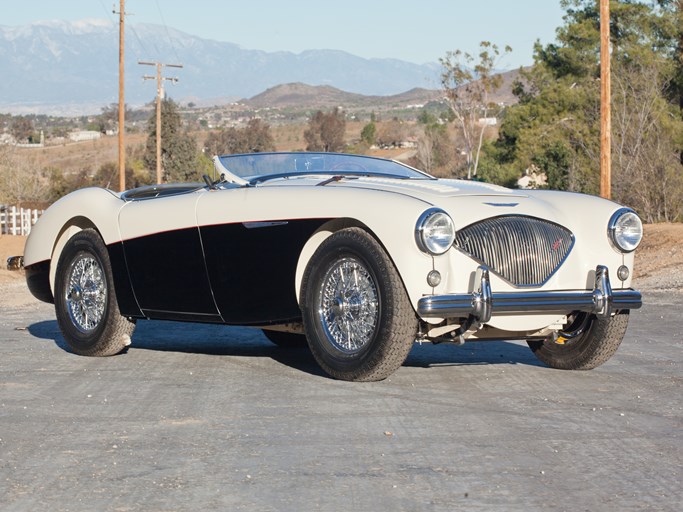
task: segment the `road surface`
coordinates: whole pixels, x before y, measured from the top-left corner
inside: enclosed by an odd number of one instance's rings
[[[185,510],[280,511],[478,511],[642,511],[679,511],[683,502],[682,380],[683,294],[646,293],[644,309],[633,312],[625,341],[610,362],[588,373],[546,369],[523,343],[468,343],[463,346],[416,346],[403,367],[386,381],[375,383],[338,382],[323,375],[307,350],[275,348],[255,329],[140,321],[128,353],[110,358],[85,358],[67,352],[51,307],[29,299],[0,301],[0,509],[4,511],[160,511]],[[17,283],[0,290],[6,297],[27,292]]]

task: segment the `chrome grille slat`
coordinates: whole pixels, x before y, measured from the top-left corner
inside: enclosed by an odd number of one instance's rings
[[[573,233],[562,226],[539,218],[523,216],[502,216],[483,220],[459,230],[456,237],[455,246],[489,268],[493,272],[497,274],[516,286],[539,286],[545,283],[559,267],[570,252],[574,242]]]

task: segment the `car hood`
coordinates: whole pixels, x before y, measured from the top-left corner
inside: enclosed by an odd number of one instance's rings
[[[398,180],[363,178],[339,185],[341,186],[356,187],[406,195],[419,199],[432,206],[441,208],[449,213],[458,229],[485,218],[506,215],[525,215],[541,218],[564,225],[572,225],[572,219],[568,218],[565,201],[560,200],[545,191],[526,191],[510,189],[492,184],[471,181],[442,179],[438,180]],[[571,194],[573,200],[578,200],[580,194]]]
[[[467,196],[508,196],[512,197],[525,196],[517,190],[513,190],[493,184],[471,181],[448,179],[433,180],[429,179],[398,179],[375,177],[344,177],[338,180],[329,181],[329,176],[313,177],[307,176],[275,180],[268,182],[262,186],[298,185],[303,186],[317,185],[326,182],[325,187],[337,187],[367,189],[413,196],[431,202],[441,198]]]
[[[619,206],[610,201],[582,194],[544,190],[526,190],[510,189],[497,185],[480,182],[448,179],[430,180],[393,179],[370,177],[346,177],[336,181],[329,181],[329,176],[317,177],[306,176],[299,178],[272,181],[261,186],[310,186],[325,183],[324,188],[361,189],[412,197],[425,203],[425,205],[442,208],[449,213],[458,229],[485,218],[506,215],[525,215],[545,219],[575,229],[581,224],[589,224],[601,215],[609,215]]]

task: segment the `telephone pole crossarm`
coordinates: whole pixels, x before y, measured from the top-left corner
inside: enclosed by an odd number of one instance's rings
[[[138,61],[139,65],[148,65],[156,67],[156,76],[147,75],[143,75],[143,80],[151,80],[156,79],[157,83],[156,108],[156,181],[159,185],[162,181],[161,150],[161,101],[164,95],[163,86],[163,81],[167,80],[176,83],[179,79],[176,77],[162,77],[162,68],[166,67],[181,68],[184,66],[180,64],[170,64],[158,62]]]

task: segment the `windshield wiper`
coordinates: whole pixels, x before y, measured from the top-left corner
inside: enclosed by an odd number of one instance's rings
[[[333,182],[337,182],[341,180],[346,176],[342,175],[335,175],[317,184],[316,186],[324,186],[328,184]]]

